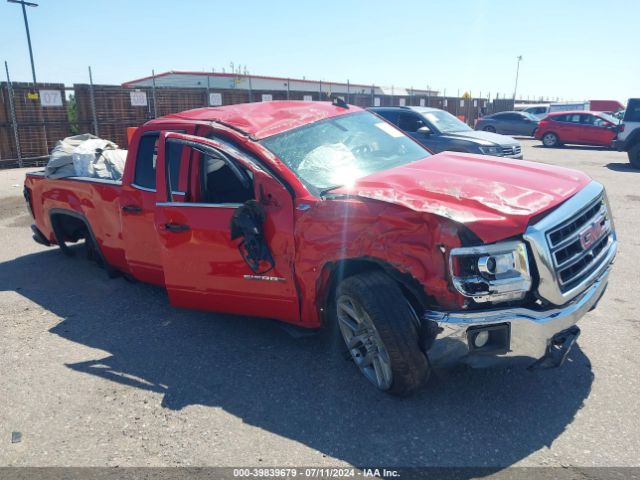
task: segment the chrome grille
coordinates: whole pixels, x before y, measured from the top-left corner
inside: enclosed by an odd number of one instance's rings
[[[597,182],[591,180],[585,187],[537,222],[528,227],[523,237],[529,243],[539,278],[537,290],[538,296],[556,305],[563,305],[573,299],[588,288],[609,268],[615,257],[617,249],[617,240],[612,217],[603,186]]]
[[[612,239],[612,229],[607,206],[601,195],[595,200],[566,221],[548,230],[546,236],[560,288],[564,292],[571,289],[599,267]]]
[[[519,155],[521,152],[521,147],[522,146],[519,145],[515,146],[502,147],[502,153],[504,156],[508,156]]]

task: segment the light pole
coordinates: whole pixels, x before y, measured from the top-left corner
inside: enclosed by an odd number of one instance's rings
[[[10,3],[14,3],[21,4],[25,26],[27,38],[30,57],[34,88],[36,88],[36,76],[31,43],[29,28],[28,23],[26,10],[26,6],[34,7],[38,7],[38,4],[25,1],[26,0],[6,0]]]
[[[517,58],[517,68],[516,73],[514,90],[513,97],[515,103],[516,95],[518,81],[519,71],[519,66],[522,59],[523,58],[520,54]]]

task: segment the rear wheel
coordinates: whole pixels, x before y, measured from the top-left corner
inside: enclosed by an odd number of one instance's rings
[[[335,316],[342,336],[352,359],[363,375],[379,389],[392,394],[402,396],[410,394],[424,384],[428,378],[430,371],[428,360],[419,347],[418,320],[413,309],[396,283],[383,273],[377,272],[370,272],[352,276],[342,281],[337,290],[335,305]]]
[[[640,169],[640,143],[639,143],[635,145],[627,152],[628,154],[629,161],[633,169]]]
[[[541,138],[542,142],[545,147],[549,147],[551,148],[559,146],[560,144],[558,136],[554,133],[550,132],[546,132]]]
[[[484,131],[494,133],[496,132],[496,128],[494,126],[488,125],[483,128]]]

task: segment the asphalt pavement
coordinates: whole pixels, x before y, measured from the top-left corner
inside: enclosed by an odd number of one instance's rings
[[[508,466],[640,466],[640,319],[636,304],[640,282],[640,171],[630,170],[625,154],[596,148],[544,149],[535,141],[522,139],[525,159],[582,170],[606,185],[621,245],[608,290],[598,307],[579,322],[583,332],[565,364],[557,369],[531,372],[523,369],[477,370],[462,368],[437,373],[424,390],[407,399],[392,398],[371,388],[353,364],[334,354],[326,337],[299,337],[270,320],[189,311],[170,307],[164,289],[120,279],[110,280],[102,269],[78,255],[68,259],[56,248],[45,248],[31,241],[30,218],[22,198],[23,170],[0,170],[0,466],[336,466],[340,465],[451,466],[490,466],[499,470]]]

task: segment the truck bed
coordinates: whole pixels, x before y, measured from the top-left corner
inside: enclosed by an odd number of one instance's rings
[[[113,266],[124,271],[128,270],[123,246],[119,198],[122,184],[118,181],[79,177],[70,177],[59,179],[48,179],[42,171],[27,174],[25,184],[25,193],[28,197],[37,228],[52,245],[58,243],[52,224],[52,216],[63,213],[78,214],[86,218],[91,226],[93,236],[96,240],[105,259]]]

